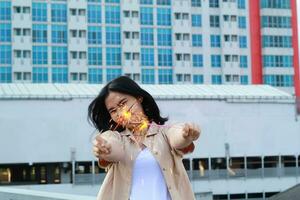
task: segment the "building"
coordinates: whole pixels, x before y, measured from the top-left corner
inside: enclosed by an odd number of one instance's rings
[[[299,149],[300,143],[300,122],[295,107],[295,98],[288,93],[266,85],[140,85],[155,97],[163,116],[169,116],[170,123],[179,122],[194,122],[200,125],[202,134],[193,153],[186,156],[183,161],[197,198],[202,199],[212,194],[214,199],[249,199],[262,200],[287,189],[299,183],[300,177],[300,154]],[[103,85],[95,84],[47,84],[13,83],[11,84],[0,84],[0,128],[1,132],[0,149],[0,184],[8,186],[30,189],[85,195],[96,195],[105,174],[103,170],[98,168],[96,160],[92,153],[92,139],[95,132],[93,127],[87,122],[87,106],[98,93]]]
[[[130,76],[135,80],[144,84],[179,84],[183,83],[206,84],[268,84],[285,90],[300,97],[300,86],[298,52],[296,0],[172,0],[46,0],[0,0],[0,82],[51,83],[104,83],[122,74]]]

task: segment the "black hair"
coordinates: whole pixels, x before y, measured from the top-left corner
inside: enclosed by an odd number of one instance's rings
[[[141,103],[144,112],[150,122],[155,122],[156,124],[163,125],[168,119],[168,117],[164,118],[160,116],[160,111],[154,99],[148,92],[143,89],[133,80],[126,76],[121,76],[114,79],[106,84],[102,89],[98,95],[90,104],[88,108],[88,118],[91,123],[95,126],[98,131],[103,132],[109,130],[112,126],[116,130],[120,132],[124,130],[125,128],[121,126],[118,127],[116,123],[112,120],[110,115],[107,109],[105,104],[105,100],[108,95],[110,91],[118,92],[130,95],[136,98],[142,97],[143,99]]]

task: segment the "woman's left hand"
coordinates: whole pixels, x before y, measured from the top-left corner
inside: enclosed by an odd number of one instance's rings
[[[197,140],[199,138],[200,134],[200,129],[198,125],[194,123],[185,123],[183,129],[183,134],[182,136],[186,139],[187,139],[191,141]]]

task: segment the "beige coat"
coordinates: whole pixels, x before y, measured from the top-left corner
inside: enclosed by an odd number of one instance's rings
[[[160,165],[162,171],[172,200],[193,200],[195,199],[187,173],[183,165],[182,161],[184,153],[189,153],[193,151],[195,146],[193,142],[185,148],[180,150],[175,149],[170,146],[169,138],[176,129],[171,129],[172,132],[169,131],[170,127],[164,125],[162,126],[152,123],[148,130],[147,135],[143,143],[152,153]],[[130,196],[132,173],[134,162],[141,149],[137,144],[133,142],[133,137],[129,130],[127,129],[120,133],[116,131],[107,131],[102,133],[102,137],[108,141],[114,141],[112,148],[117,147],[122,148],[123,150],[122,160],[117,162],[109,162],[105,160],[99,160],[98,164],[100,168],[107,168],[107,174],[104,180],[97,196],[97,200],[128,200]]]

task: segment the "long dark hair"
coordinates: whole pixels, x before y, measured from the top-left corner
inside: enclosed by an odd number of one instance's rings
[[[99,94],[90,104],[88,108],[88,119],[96,128],[100,132],[108,130],[112,127],[117,127],[117,124],[112,120],[110,115],[107,109],[105,104],[105,100],[108,95],[110,91],[118,92],[130,95],[137,98],[142,97],[143,99],[142,103],[141,103],[143,110],[145,114],[148,118],[150,122],[154,121],[157,124],[163,125],[169,118],[164,118],[160,116],[160,111],[154,99],[148,92],[144,90],[133,80],[126,76],[121,76],[116,78],[105,85],[102,89]],[[121,126],[115,129],[120,132],[124,130],[124,127]]]

